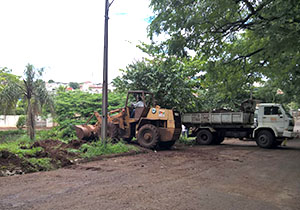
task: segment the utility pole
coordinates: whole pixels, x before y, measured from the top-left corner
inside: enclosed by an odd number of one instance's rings
[[[114,0],[110,3],[109,4],[109,0],[106,0],[105,5],[105,13],[104,32],[104,46],[103,65],[103,80],[102,99],[102,118],[101,133],[101,137],[102,141],[105,145],[106,142],[107,132],[108,125],[107,127],[107,116],[108,108],[107,110],[108,104],[108,57],[108,22],[109,18],[108,14],[109,12],[109,8],[114,1]]]

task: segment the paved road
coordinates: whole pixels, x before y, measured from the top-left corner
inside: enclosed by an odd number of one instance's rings
[[[114,158],[82,164],[54,171],[37,173],[18,176],[0,178],[0,209],[65,209],[158,209],[223,209],[268,209],[272,210],[281,209],[300,209],[300,141],[289,142],[285,148],[271,150],[258,148],[253,142],[243,142],[236,140],[226,140],[223,145],[215,146],[185,146],[177,145],[175,149],[168,151],[151,152],[132,156]]]

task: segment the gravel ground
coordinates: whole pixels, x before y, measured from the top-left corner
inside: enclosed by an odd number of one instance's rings
[[[189,146],[177,145],[172,150],[153,152],[131,156],[118,157],[74,165],[70,167],[48,172],[41,172],[25,175],[0,178],[0,209],[73,209],[173,209],[269,209],[300,209],[300,140],[289,141],[286,147],[271,150],[258,148],[254,142],[246,142],[230,139],[224,141],[223,145],[213,146]]]

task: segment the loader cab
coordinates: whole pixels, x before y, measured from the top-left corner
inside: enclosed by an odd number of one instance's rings
[[[135,119],[139,119],[142,117],[146,117],[150,109],[150,107],[155,105],[155,102],[153,94],[149,92],[145,91],[138,90],[136,91],[128,91],[127,97],[125,105],[126,111],[128,116],[131,116],[129,117]],[[134,107],[134,104],[138,102],[140,99],[143,103],[143,107]]]

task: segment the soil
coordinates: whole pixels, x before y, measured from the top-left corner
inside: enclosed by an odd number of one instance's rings
[[[227,138],[221,145],[207,146],[191,146],[176,144],[172,150],[154,151],[137,155],[114,157],[86,163],[74,164],[57,170],[6,177],[0,177],[0,209],[25,209],[88,209],[189,209],[300,209],[300,140],[289,141],[287,146],[276,149],[263,149],[256,146],[255,142],[245,142]],[[40,142],[40,147],[46,142]],[[68,147],[63,144],[58,147]]]
[[[37,147],[41,147],[44,149],[40,152],[38,152],[33,155],[27,155],[26,158],[51,158],[52,169],[55,169],[73,164],[72,160],[78,158],[76,153],[68,151],[68,149],[79,149],[80,146],[86,142],[82,140],[72,140],[67,144],[57,140],[41,140],[43,141],[38,141],[33,144],[31,148]],[[21,174],[39,171],[44,171],[49,169],[34,165],[33,165],[27,161],[23,158],[21,158],[16,155],[4,150],[5,151],[0,151],[0,176],[8,176],[17,174]],[[24,147],[21,149],[29,149]]]

